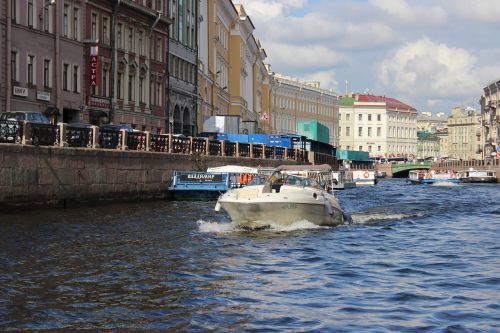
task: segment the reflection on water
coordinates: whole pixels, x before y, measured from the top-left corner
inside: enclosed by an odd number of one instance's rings
[[[0,214],[0,331],[70,331],[78,329],[121,331],[153,330],[162,331],[308,331],[363,332],[368,331],[423,332],[492,332],[500,330],[500,268],[498,264],[500,220],[499,185],[441,187],[408,185],[399,180],[386,180],[374,187],[352,189],[337,194],[342,205],[353,217],[354,223],[334,228],[316,226],[304,220],[286,228],[273,225],[268,230],[248,231],[236,229],[224,213],[214,213],[214,202],[161,202],[111,205],[62,210],[21,211]]]

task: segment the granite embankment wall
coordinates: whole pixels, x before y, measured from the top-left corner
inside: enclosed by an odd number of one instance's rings
[[[0,144],[0,206],[46,204],[64,204],[72,202],[130,199],[167,198],[167,185],[174,170],[204,170],[208,167],[235,164],[250,166],[276,166],[284,164],[296,164],[294,160],[287,161],[279,160],[181,154],[76,148],[42,147],[11,144]]]

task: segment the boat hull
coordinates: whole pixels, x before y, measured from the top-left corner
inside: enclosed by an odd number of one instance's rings
[[[414,184],[425,184],[444,183],[452,183],[457,184],[461,182],[460,179],[409,179],[407,180]]]
[[[468,177],[466,178],[460,178],[461,182],[466,183],[496,183],[497,181],[496,177]]]
[[[292,224],[296,222],[306,220],[317,225],[326,226],[333,226],[349,222],[350,218],[342,211],[335,198],[329,194],[319,192],[311,192],[306,194],[297,192],[287,193],[265,193],[261,195],[246,198],[239,196],[237,190],[228,192],[220,197],[217,204],[216,210],[222,208],[227,212],[234,223],[243,226],[253,228],[271,224],[288,225]]]

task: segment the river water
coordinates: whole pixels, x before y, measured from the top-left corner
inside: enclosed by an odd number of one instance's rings
[[[234,230],[226,214],[213,212],[214,202],[167,202],[133,203],[74,208],[0,213],[0,331],[38,331],[63,332],[79,330],[107,331],[274,332],[500,332],[500,185],[427,186],[406,184],[403,180],[384,180],[374,187],[357,188],[337,193],[341,206],[353,216],[354,224],[331,228],[315,227],[305,220],[287,229],[274,227],[269,230],[249,231]]]

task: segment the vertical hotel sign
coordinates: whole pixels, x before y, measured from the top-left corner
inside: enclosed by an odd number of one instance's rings
[[[91,46],[90,49],[90,86],[94,87],[98,85],[98,46]]]

